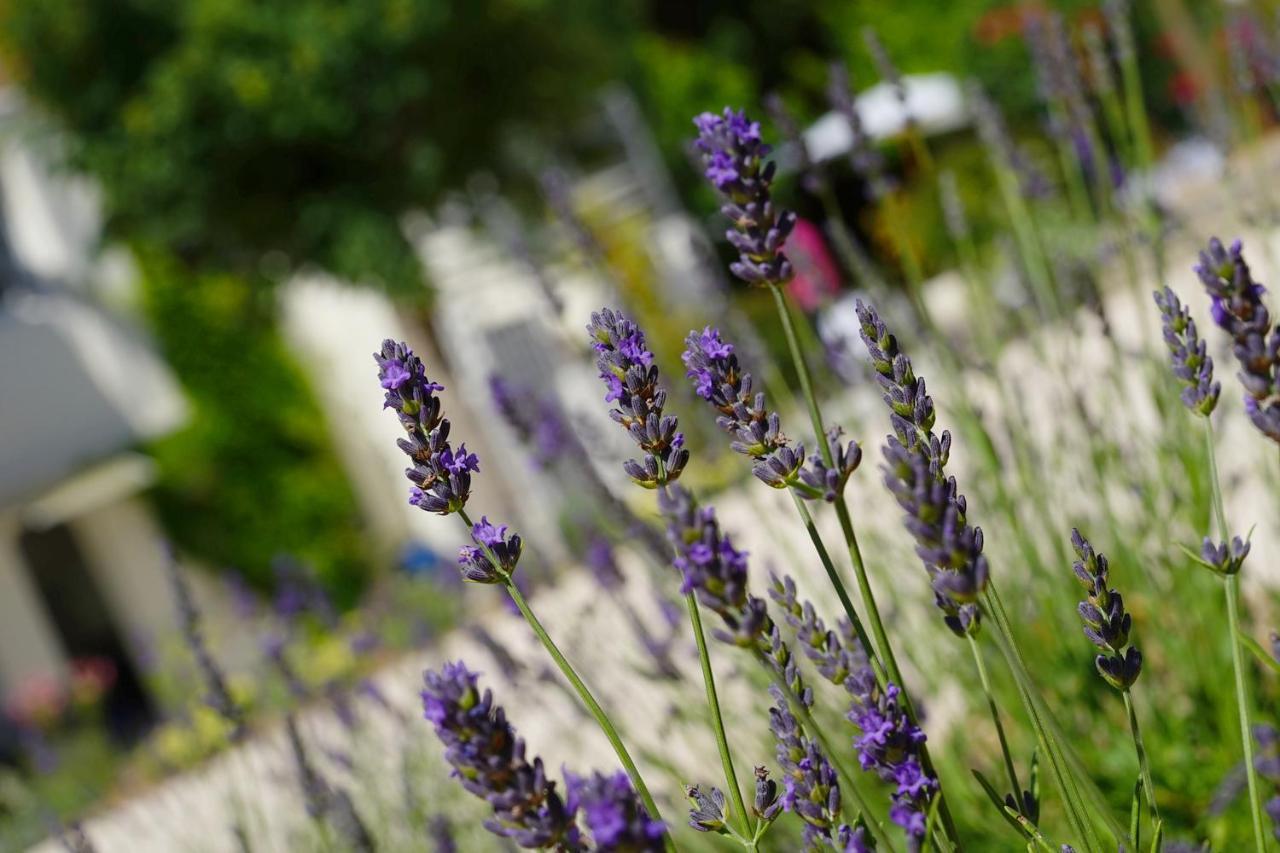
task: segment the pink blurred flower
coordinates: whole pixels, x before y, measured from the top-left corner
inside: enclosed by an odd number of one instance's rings
[[[807,313],[815,311],[839,291],[840,285],[839,270],[820,229],[808,220],[798,219],[784,246],[795,270],[795,276],[788,285],[789,291],[799,307]]]

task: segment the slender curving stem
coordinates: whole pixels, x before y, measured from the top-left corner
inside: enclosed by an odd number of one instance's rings
[[[879,655],[888,677],[901,687],[904,706],[911,720],[918,724],[918,717],[903,680],[876,605],[849,512],[843,496],[839,496],[834,505],[846,541],[870,624],[878,645]],[[790,310],[780,285],[772,283],[769,285],[801,386],[822,458],[830,468],[835,464],[809,371],[799,344]],[[942,791],[941,782],[926,744],[921,744],[921,762],[924,770],[939,781],[939,815],[948,838],[959,846],[959,834],[947,800]],[[833,572],[828,574],[842,600],[848,596],[838,576]]]
[[[724,726],[698,605],[693,591],[685,595],[686,605],[698,650],[708,706],[726,781],[733,804],[737,811],[745,831],[744,838],[754,837],[756,828],[745,805],[737,778]]]
[[[510,575],[501,572],[499,559],[487,545],[479,544],[487,558],[500,574],[502,584],[510,597],[557,666],[573,688],[610,743],[648,813],[655,819],[661,821],[662,817],[649,790],[611,720],[573,667],[565,657],[531,609]],[[669,830],[664,836],[664,844],[669,853],[676,853],[677,848]],[[470,532],[473,525],[465,510],[459,509],[458,514]]]
[[[1136,754],[1149,808],[1156,822],[1161,821],[1155,795],[1154,785],[1145,748],[1137,719],[1131,690],[1125,689],[1122,693],[1127,713],[1130,728],[1134,742]]]
[[[1256,850],[1260,853],[1266,849],[1265,833],[1262,815],[1259,785],[1255,766],[1249,694],[1244,656],[1240,641],[1240,621],[1238,609],[1239,587],[1239,574],[1227,575],[1224,586],[1228,617],[1228,629],[1234,675],[1236,700],[1241,733],[1248,790]],[[1209,468],[1213,511],[1219,535],[1225,540],[1230,537],[1217,463],[1212,421],[1206,416],[1204,420],[1206,450]]]
[[[1019,781],[1000,715],[980,648],[975,637],[971,634],[965,636],[972,653],[989,709],[998,737],[1005,767],[1014,800],[1021,812],[1025,815],[1027,811],[1023,796],[1023,790]]]

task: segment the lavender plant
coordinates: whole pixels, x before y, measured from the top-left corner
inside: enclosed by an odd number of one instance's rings
[[[529,607],[513,577],[523,544],[518,535],[508,534],[506,525],[493,525],[485,518],[473,524],[464,511],[470,489],[470,473],[479,470],[479,459],[465,451],[465,444],[454,451],[449,442],[450,425],[435,394],[444,387],[427,379],[423,363],[406,344],[387,340],[374,356],[385,393],[384,407],[395,410],[408,436],[397,443],[414,464],[405,473],[414,485],[410,493],[410,504],[440,515],[457,514],[469,531],[474,545],[461,548],[459,562],[464,578],[478,583],[503,585],[511,599],[610,742],[650,815],[661,821],[660,814],[640,774],[610,719]]]

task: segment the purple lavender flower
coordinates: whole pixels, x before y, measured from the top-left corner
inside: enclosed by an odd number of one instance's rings
[[[782,284],[791,279],[795,270],[781,249],[796,222],[795,213],[776,208],[771,196],[771,186],[776,168],[775,162],[763,160],[770,152],[770,147],[762,142],[759,123],[749,120],[743,112],[726,107],[721,115],[705,112],[694,119],[699,135],[695,143],[705,165],[705,176],[726,199],[722,211],[735,225],[725,236],[739,252],[739,259],[729,266],[735,276],[751,284]]]
[[[1215,544],[1209,537],[1205,537],[1202,544],[1201,555],[1202,563],[1216,573],[1225,576],[1238,573],[1251,548],[1250,542],[1243,540],[1238,536],[1234,536],[1230,543],[1224,542]]]
[[[1132,623],[1131,615],[1125,611],[1122,597],[1116,590],[1108,588],[1108,576],[1109,564],[1104,554],[1097,553],[1076,528],[1072,530],[1072,546],[1079,559],[1073,565],[1074,572],[1086,589],[1088,598],[1079,604],[1078,610],[1084,623],[1084,634],[1104,653],[1097,656],[1095,662],[1100,675],[1114,688],[1125,691],[1135,682],[1141,671],[1142,653],[1129,642]]]
[[[777,761],[783,778],[784,790],[782,797],[783,810],[796,813],[805,823],[804,838],[806,851],[828,847],[841,828],[841,793],[836,772],[815,741],[809,737],[792,713],[782,690],[771,684],[770,691],[775,703],[769,710],[771,731],[775,739]]]
[[[782,810],[783,804],[779,787],[776,782],[770,779],[768,768],[761,766],[756,766],[754,771],[755,779],[755,790],[751,808],[755,817],[764,821],[773,821]]]
[[[859,301],[856,306],[861,323],[861,336],[875,368],[894,432],[885,442],[884,481],[906,513],[905,524],[916,540],[917,552],[929,574],[937,606],[943,611],[945,624],[959,637],[976,632],[981,624],[977,598],[985,588],[989,573],[981,529],[967,524],[965,496],[959,494],[955,478],[944,474],[951,443],[950,433],[944,430],[940,438],[932,432],[936,411],[923,379],[915,375],[910,361],[872,307]]]
[[[581,810],[584,822],[594,842],[596,850],[624,853],[656,853],[664,848],[665,829],[663,823],[650,817],[639,800],[626,774],[621,772],[608,776],[597,772],[586,778],[566,773],[569,812],[575,813]]]
[[[709,326],[700,331],[694,330],[688,334],[682,359],[698,395],[707,400],[717,411],[717,424],[734,438],[730,448],[754,459],[753,473],[761,481],[775,488],[790,488],[805,499],[822,499],[832,502],[843,492],[844,485],[861,460],[861,451],[856,442],[840,443],[840,428],[832,428],[827,437],[836,465],[829,469],[821,455],[815,454],[809,458],[809,468],[805,468],[805,453],[803,445],[792,446],[781,430],[778,412],[766,410],[764,392],[753,392],[752,375],[742,369],[732,344],[724,341],[718,329]]]
[[[622,425],[645,454],[643,463],[631,459],[624,463],[624,471],[638,484],[651,489],[677,480],[688,461],[689,453],[683,446],[685,437],[679,432],[677,418],[663,414],[667,392],[658,384],[659,374],[640,328],[618,311],[605,308],[593,314],[587,329],[596,353],[596,364],[609,390],[605,401],[618,404],[609,412],[614,421]]]
[[[618,566],[612,542],[596,530],[590,535],[583,554],[584,561],[601,587],[607,590],[616,590],[624,584],[624,578]]]
[[[440,672],[427,671],[422,695],[425,718],[432,723],[445,749],[445,758],[454,768],[453,774],[467,791],[489,802],[495,814],[484,826],[494,834],[512,839],[523,847],[554,847],[568,851],[586,850],[573,816],[555,789],[555,782],[548,780],[540,757],[530,763],[525,756],[525,745],[508,722],[503,708],[494,705],[489,689],[481,693],[477,687],[478,676],[459,662],[446,664]]]
[[[505,378],[495,374],[490,377],[490,391],[495,407],[515,432],[520,441],[531,449],[535,466],[543,470],[548,469],[563,456],[574,452],[576,448],[571,429],[553,398],[537,398],[528,388],[519,387]]]
[[[1272,328],[1269,312],[1261,299],[1266,290],[1253,280],[1249,268],[1242,255],[1242,244],[1237,240],[1227,250],[1217,238],[1212,238],[1206,251],[1201,252],[1196,270],[1211,299],[1211,312],[1215,323],[1228,332],[1233,340],[1233,352],[1242,369],[1238,376],[1245,389],[1245,407],[1251,421],[1266,436],[1280,444],[1280,327]]]
[[[522,543],[519,534],[507,534],[507,525],[493,525],[485,516],[472,527],[472,537],[477,546],[464,546],[460,548],[458,560],[463,578],[476,583],[493,584],[503,582],[511,577],[515,570],[522,551]]]
[[[1089,140],[1088,127],[1092,121],[1078,68],[1063,18],[1058,12],[1046,15],[1028,15],[1025,20],[1024,32],[1036,71],[1040,97],[1050,110],[1049,131],[1051,136],[1066,141],[1075,147],[1082,163],[1087,168],[1091,168],[1095,158]]]
[[[896,784],[890,815],[892,820],[904,829],[913,848],[923,839],[931,798],[938,789],[938,781],[925,772],[921,763],[921,747],[926,735],[912,722],[900,700],[901,688],[889,681],[881,690],[864,649],[847,620],[840,620],[840,634],[827,629],[810,602],[798,600],[794,581],[789,577],[779,578],[774,576],[771,594],[796,634],[801,649],[828,681],[844,688],[852,699],[847,719],[861,732],[854,740],[862,768]]]
[[[449,444],[450,421],[442,416],[441,404],[435,393],[444,389],[442,385],[427,379],[423,363],[405,343],[397,343],[388,339],[383,344],[381,351],[373,356],[378,365],[381,385],[386,390],[384,408],[394,408],[407,435],[396,443],[414,464],[404,473],[414,485],[410,494],[410,503],[424,510],[445,516],[463,509],[469,496],[471,485],[471,473],[479,471],[479,461],[475,454],[466,453],[464,444],[455,452]]]
[[[702,832],[726,833],[725,813],[726,801],[725,795],[718,789],[713,787],[708,791],[696,786],[686,787],[686,795],[692,806],[689,813],[689,825],[696,830]]]
[[[1173,372],[1184,387],[1181,396],[1183,404],[1194,413],[1208,417],[1215,409],[1221,390],[1221,384],[1213,380],[1213,360],[1207,355],[1205,342],[1199,338],[1197,327],[1187,308],[1181,304],[1175,292],[1166,286],[1163,291],[1155,291],[1154,298],[1162,316],[1163,337],[1169,350]]]
[[[453,834],[452,825],[447,816],[443,814],[436,814],[428,821],[428,836],[434,844],[434,853],[457,853],[458,849],[456,841]]]

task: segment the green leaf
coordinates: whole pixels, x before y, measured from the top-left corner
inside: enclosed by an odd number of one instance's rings
[[[1154,829],[1152,843],[1149,849],[1151,853],[1160,853],[1163,834],[1163,826],[1162,821],[1157,820]]]
[[[1265,665],[1275,672],[1280,673],[1280,661],[1278,661],[1271,655],[1269,651],[1256,640],[1241,630],[1238,634],[1239,641],[1247,648]]]

